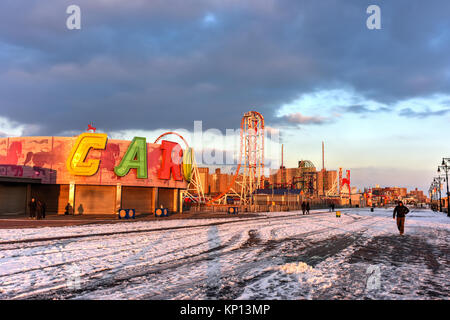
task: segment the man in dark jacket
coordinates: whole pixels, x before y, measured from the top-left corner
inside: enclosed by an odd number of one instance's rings
[[[29,203],[30,218],[33,219],[36,217],[37,203],[35,198],[33,197]]]
[[[310,205],[309,200],[306,204],[306,214],[309,215],[310,213]]]
[[[45,219],[46,209],[46,205],[43,201],[39,200],[37,200],[37,219]]]
[[[70,203],[68,203],[65,208],[65,212],[64,213],[65,215],[69,215],[72,214],[72,207]]]
[[[404,234],[404,230],[405,218],[409,211],[409,209],[405,206],[403,205],[402,201],[399,201],[397,206],[394,209],[393,214],[393,218],[394,220],[397,214],[397,226],[400,233],[400,235],[403,235]]]
[[[42,202],[42,218],[45,219],[46,217],[46,203],[42,201],[41,204]]]
[[[301,205],[303,215],[305,215],[306,209],[306,203],[304,200]]]

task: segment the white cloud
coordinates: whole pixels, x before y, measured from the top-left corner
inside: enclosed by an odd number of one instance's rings
[[[216,15],[215,15],[212,13],[207,13],[204,17],[203,16],[202,23],[204,26],[208,26],[215,25],[218,21]]]
[[[37,126],[33,125],[29,125],[21,124],[3,117],[0,117],[0,137],[17,137],[22,136],[31,135],[34,133],[32,132],[37,132]]]

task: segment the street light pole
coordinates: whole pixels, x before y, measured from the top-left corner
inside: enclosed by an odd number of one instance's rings
[[[437,201],[437,191],[438,185],[437,187],[437,183],[433,178],[433,182],[431,183],[431,187],[430,187],[432,191],[431,196],[431,201],[434,208],[434,201]],[[437,203],[435,208],[436,212],[438,210]]]
[[[447,216],[450,217],[450,197],[449,186],[448,173],[450,169],[450,166],[446,163],[450,162],[450,158],[443,158],[442,163],[442,165],[438,167],[438,172],[439,174],[441,169],[445,171],[446,177],[445,176],[447,191]]]
[[[439,189],[438,188],[439,194],[439,202],[440,212],[444,212],[442,210],[442,194],[441,196],[442,181],[446,178],[439,176],[434,178],[437,185]]]
[[[428,191],[430,198],[430,209],[432,209],[433,197],[433,185],[431,184],[429,189]]]

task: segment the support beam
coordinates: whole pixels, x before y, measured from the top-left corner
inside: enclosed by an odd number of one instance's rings
[[[31,184],[27,184],[26,197],[26,201],[25,205],[26,210],[25,211],[27,216],[30,216],[30,210],[29,205],[28,205],[31,200]]]
[[[158,206],[159,208],[159,194],[158,187],[154,187],[152,190],[153,203],[152,204],[152,211],[153,213]]]
[[[75,206],[74,208],[75,202],[75,183],[73,182],[71,182],[69,186],[69,198],[68,202],[70,205],[72,209],[70,210],[72,211],[68,213],[70,214],[75,214]]]
[[[122,207],[122,185],[119,183],[117,183],[116,190],[115,211],[115,213],[118,213],[119,209],[123,208]]]

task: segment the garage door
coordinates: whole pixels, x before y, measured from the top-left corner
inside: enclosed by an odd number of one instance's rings
[[[174,212],[177,211],[177,189],[162,188],[158,188],[158,207],[163,207],[169,209],[170,212]]]
[[[115,214],[115,202],[116,188],[113,186],[97,186],[75,185],[75,199],[74,214]]]
[[[0,215],[15,215],[26,214],[26,202],[27,186],[24,184],[0,184]]]
[[[153,188],[145,187],[132,187],[122,186],[122,208],[129,209],[135,209],[137,213],[151,213],[154,211],[152,191]]]
[[[32,196],[42,201],[46,204],[47,209],[47,213],[63,213],[68,202],[69,194],[69,185],[37,185],[32,185],[32,190],[31,192]]]

